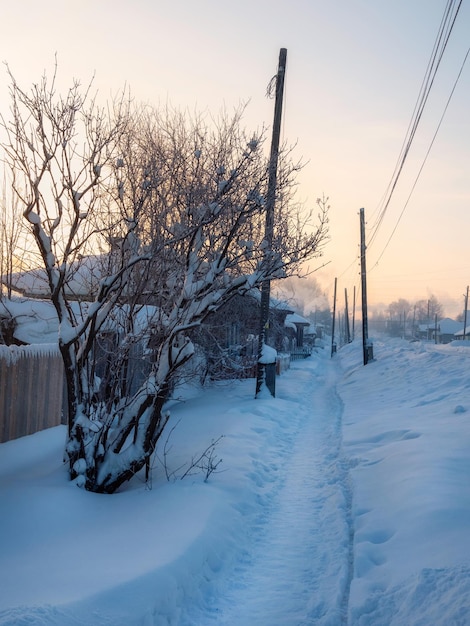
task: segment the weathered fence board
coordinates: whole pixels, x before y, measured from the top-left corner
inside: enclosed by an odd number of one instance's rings
[[[290,353],[290,357],[291,361],[299,360],[307,358],[311,356],[312,350],[310,347],[302,347],[304,348],[299,348],[295,350],[294,350]]]
[[[63,408],[64,382],[63,364],[57,346],[53,345],[19,346],[0,346],[0,443],[37,432],[41,430],[61,424]]]

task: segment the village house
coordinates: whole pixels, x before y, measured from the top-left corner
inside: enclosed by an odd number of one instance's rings
[[[445,344],[449,343],[455,339],[455,333],[461,329],[462,324],[450,318],[445,318],[434,323],[424,324],[420,324],[418,328],[418,338],[425,341],[433,341],[436,343],[440,343]]]
[[[198,375],[203,381],[206,376],[216,379],[255,376],[258,353],[258,339],[260,319],[260,291],[254,290],[246,295],[235,295],[230,301],[210,314],[199,327],[191,331],[191,338],[196,346]],[[9,299],[0,299],[0,343],[5,346],[36,347],[35,358],[42,358],[39,346],[47,344],[55,349],[52,356],[47,348],[48,358],[60,361],[57,345],[59,326],[55,309],[48,297],[48,287],[44,270],[38,269],[13,276],[12,287],[16,295]],[[267,341],[278,353],[276,368],[278,374],[289,366],[290,358],[310,355],[310,349],[304,349],[305,331],[309,326],[308,321],[297,315],[288,304],[271,299]],[[151,366],[153,349],[158,345],[158,336],[153,330],[159,326],[152,323],[151,318],[158,317],[158,307],[143,303],[139,308],[140,327],[146,331],[136,328],[129,354],[129,366],[122,384],[131,391],[138,387]],[[107,371],[112,367],[116,344],[126,335],[125,326],[119,318],[124,317],[126,304],[122,303],[110,312],[98,338],[95,370],[99,387],[96,394],[107,394]],[[94,259],[88,258],[80,263],[68,286],[70,304],[78,321],[93,299],[99,286],[100,274]],[[56,375],[52,387],[56,389],[57,401],[54,405],[54,417],[48,405],[54,394],[48,390],[49,399],[44,400],[45,414],[52,419],[51,425],[63,422],[65,405],[62,401],[63,387],[58,382],[61,377]],[[3,436],[7,438],[29,434],[35,431],[16,430],[11,419]],[[24,422],[31,422],[27,407]],[[30,352],[23,350],[24,361]],[[16,408],[12,413],[19,414],[21,409]],[[46,418],[42,419],[41,423],[46,424]]]
[[[454,334],[454,339],[457,340],[462,340],[469,341],[470,339],[470,322],[468,327],[467,325],[465,332],[463,328],[462,328]]]

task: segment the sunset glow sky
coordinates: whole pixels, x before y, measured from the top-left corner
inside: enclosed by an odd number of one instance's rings
[[[272,125],[274,103],[266,97],[266,86],[276,71],[280,47],[288,48],[282,137],[286,143],[297,144],[295,154],[307,163],[300,176],[300,196],[311,208],[322,193],[330,197],[330,241],[321,262],[329,263],[314,275],[331,299],[335,276],[340,289],[359,287],[359,208],[365,207],[368,237],[374,229],[380,204],[394,171],[431,54],[446,5],[446,0],[336,0],[328,3],[317,0],[240,0],[231,3],[220,0],[126,0],[78,0],[74,3],[55,0],[9,2],[1,0],[2,17],[1,60],[7,62],[21,86],[26,87],[52,71],[56,52],[60,79],[66,86],[76,77],[86,84],[95,73],[95,85],[103,96],[110,97],[128,84],[136,100],[157,104],[169,103],[216,114],[224,107],[229,111],[249,101],[244,123],[249,131]],[[463,310],[463,295],[470,279],[470,59],[464,67],[442,123],[413,193],[412,188],[422,166],[469,47],[470,5],[463,2],[400,180],[376,237],[367,252],[369,302],[375,304],[405,298],[413,302],[433,294],[443,303],[447,315],[455,315]],[[0,105],[3,115],[8,116],[8,78],[4,68],[0,72]]]

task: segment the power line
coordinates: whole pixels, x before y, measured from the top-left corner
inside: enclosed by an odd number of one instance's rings
[[[372,235],[368,243],[368,248],[372,244],[382,223],[406,160],[418,127],[433,84],[457,17],[462,4],[462,0],[456,6],[456,0],[448,0],[439,28],[432,51],[413,112],[399,155],[394,171],[384,194],[374,214],[382,207],[381,211],[374,225]],[[465,57],[432,140],[408,198],[391,235],[372,269],[376,267],[389,244],[397,228],[420,176],[440,127],[470,52],[469,48]],[[340,275],[340,278],[357,263],[357,256]]]
[[[376,209],[372,215],[372,218],[379,208],[383,206],[386,202],[387,194],[389,194],[394,180],[398,175],[399,166],[403,161],[406,150],[407,139],[411,134],[413,128],[416,128],[416,118],[418,115],[418,106],[422,97],[425,93],[433,63],[436,56],[438,47],[446,21],[450,7],[451,2],[449,0],[440,24],[438,34],[436,38],[426,70],[415,105],[400,151],[393,173],[386,189]],[[376,228],[377,230],[383,218],[383,210],[376,222]]]
[[[462,3],[460,0],[453,14],[452,11],[455,7],[455,0],[448,0],[431,55],[407,132],[392,176],[379,206],[383,206],[373,228],[373,232],[368,243],[369,248],[375,239],[391,201],[393,195],[407,158],[429,96],[436,75]]]
[[[386,250],[397,229],[403,215],[407,207],[424,167],[444,118],[453,95],[462,73],[464,67],[470,52],[470,47],[465,56],[458,74],[437,127],[418,173],[415,179],[410,192],[401,212],[391,233],[383,249],[373,267],[376,267]]]
[[[450,17],[450,12],[454,0],[449,0],[443,16],[423,80],[415,107],[399,155],[393,174],[379,206],[384,205],[376,222],[374,233],[371,237],[369,244],[370,246],[375,237],[382,222],[391,200],[392,196],[401,173],[415,135],[436,74],[451,31],[448,26]],[[447,28],[447,36],[438,61],[437,59],[438,51]],[[455,21],[455,15],[452,25]]]

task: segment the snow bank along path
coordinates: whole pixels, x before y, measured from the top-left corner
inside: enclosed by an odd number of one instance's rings
[[[86,493],[68,481],[62,461],[64,425],[0,445],[0,626],[281,626],[468,626],[470,622],[470,456],[470,348],[390,341],[374,344],[375,361],[364,368],[359,345],[344,346],[331,361],[327,350],[313,354],[277,379],[277,397],[255,400],[253,380],[236,381],[194,392],[188,402],[175,401],[171,407],[174,428],[168,451],[169,469],[176,471],[212,440],[225,435],[217,449],[223,468],[205,483],[203,475],[167,482],[161,466],[156,462],[149,487],[138,476],[119,493],[109,497]]]
[[[345,624],[351,575],[350,498],[345,467],[341,455],[341,422],[343,407],[336,393],[337,367],[322,350],[278,378],[276,398],[253,399],[253,380],[241,381],[205,392],[173,407],[171,419],[181,423],[172,434],[169,470],[178,468],[213,437],[226,435],[218,451],[223,458],[223,470],[204,484],[202,476],[167,483],[161,467],[156,466],[150,491],[138,479],[112,498],[88,494],[68,482],[61,461],[63,426],[2,445],[0,461],[0,494],[4,507],[0,538],[0,624],[4,626],[33,625],[64,626],[206,626],[211,624],[237,626],[298,626],[302,624],[333,625]]]
[[[354,522],[354,572],[349,594],[349,624],[357,626],[468,626],[470,622],[470,454],[470,347],[424,343],[411,343],[396,339],[375,342],[374,351],[377,360],[364,368],[357,358],[357,348],[353,345],[344,347],[339,353],[344,374],[338,384],[338,391],[344,403],[343,420],[343,447],[349,461],[353,495],[352,515]]]
[[[184,612],[181,624],[191,624],[296,626],[346,623],[348,597],[352,566],[352,543],[350,514],[351,502],[346,467],[341,455],[341,427],[342,405],[336,393],[337,367],[327,359],[313,358],[298,365],[288,378],[278,378],[275,401],[260,400],[255,410],[267,418],[265,428],[253,427],[266,438],[264,448],[253,455],[249,475],[262,501],[255,517],[250,517],[247,505],[239,504],[240,513],[246,517],[246,544],[239,559],[197,610],[188,606]],[[285,426],[278,430],[268,423],[273,417],[273,409]]]

